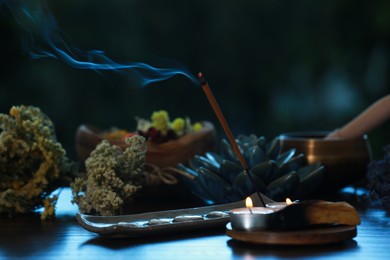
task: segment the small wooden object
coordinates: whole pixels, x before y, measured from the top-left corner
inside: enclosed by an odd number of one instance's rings
[[[360,224],[360,218],[357,212],[354,207],[349,204],[345,202],[335,202],[319,201],[308,206],[305,211],[305,216],[308,222],[308,225],[314,225],[331,224],[344,225],[355,226]]]

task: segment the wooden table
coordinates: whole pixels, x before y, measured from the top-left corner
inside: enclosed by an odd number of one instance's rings
[[[368,200],[356,195],[345,193],[338,199],[346,200],[358,209],[362,222],[358,229],[358,234],[356,238],[341,243],[316,246],[268,246],[244,244],[233,240],[226,236],[224,230],[211,230],[203,232],[156,237],[138,238],[106,238],[87,231],[80,227],[75,219],[76,207],[70,204],[70,191],[67,189],[62,192],[57,209],[57,219],[49,221],[40,221],[39,217],[33,215],[16,217],[0,216],[0,259],[26,258],[41,259],[86,259],[90,258],[99,259],[203,259],[227,259],[232,258],[257,259],[283,259],[290,258],[305,259],[376,259],[390,259],[390,212],[374,205]]]

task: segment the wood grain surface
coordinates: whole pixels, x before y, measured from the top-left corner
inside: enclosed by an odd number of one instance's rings
[[[361,220],[361,224],[357,226],[357,234],[355,238],[336,243],[321,245],[282,246],[264,245],[254,245],[233,240],[225,234],[225,228],[172,235],[141,238],[107,238],[84,230],[77,222],[75,218],[76,208],[70,204],[70,190],[64,190],[61,194],[59,204],[57,208],[57,218],[50,221],[40,221],[39,216],[33,215],[16,216],[12,218],[2,215],[0,217],[0,259],[13,259],[17,258],[26,259],[243,259],[351,259],[355,260],[362,259],[390,259],[390,221],[389,212],[372,203],[364,197],[348,194],[337,195],[333,201],[346,201],[355,206],[359,213]]]

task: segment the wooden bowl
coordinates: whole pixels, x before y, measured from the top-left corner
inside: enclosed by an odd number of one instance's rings
[[[351,184],[365,176],[367,171],[367,166],[372,158],[370,145],[366,135],[358,138],[348,139],[324,139],[328,132],[322,132],[316,131],[314,132],[298,132],[282,134],[278,137],[281,147],[282,152],[292,148],[304,154],[309,164],[316,162],[321,162],[325,167],[325,172],[324,179],[321,186],[322,191],[341,188]]]
[[[185,163],[197,154],[203,154],[214,149],[216,141],[216,132],[212,123],[206,121],[202,122],[203,127],[200,131],[182,136],[178,139],[159,144],[152,143],[148,143],[146,158],[146,162],[153,164],[161,168],[174,167],[179,163]],[[86,125],[82,125],[78,127],[76,134],[76,148],[78,156],[81,161],[85,161],[98,144],[104,139],[102,134],[108,131],[106,131],[93,126]],[[124,141],[109,141],[112,143],[122,148],[126,147]]]

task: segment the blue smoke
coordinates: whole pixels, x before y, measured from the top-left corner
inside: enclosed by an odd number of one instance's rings
[[[42,0],[0,0],[0,7],[5,6],[13,15],[17,23],[23,32],[25,47],[33,59],[42,58],[51,58],[58,59],[77,69],[85,69],[99,71],[128,71],[140,86],[145,86],[149,84],[165,80],[177,75],[182,75],[186,77],[194,83],[198,84],[197,79],[182,65],[178,68],[157,68],[142,62],[135,62],[119,63],[114,61],[105,55],[104,51],[97,50],[81,51],[68,45],[63,38],[55,20]]]

